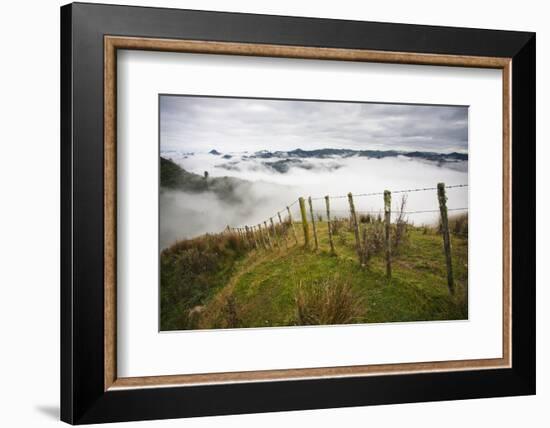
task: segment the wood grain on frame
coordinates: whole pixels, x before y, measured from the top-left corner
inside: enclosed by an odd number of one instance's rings
[[[106,41],[105,45],[104,72],[104,331],[104,381],[105,391],[116,379],[116,256],[117,217],[116,212],[117,167],[116,148],[116,49],[114,45]]]
[[[104,242],[104,388],[130,388],[244,382],[314,378],[364,376],[372,375],[502,368],[511,367],[511,181],[512,177],[511,154],[511,62],[510,58],[427,54],[362,50],[204,41],[105,36],[104,44]],[[295,369],[139,377],[117,378],[116,367],[116,178],[116,49],[122,49],[251,56],[410,64],[502,69],[503,91],[503,293],[503,358],[450,361]]]

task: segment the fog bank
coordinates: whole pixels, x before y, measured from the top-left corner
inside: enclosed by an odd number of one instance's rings
[[[435,187],[439,181],[447,185],[468,184],[467,162],[447,163],[442,164],[403,157],[377,159],[356,157],[305,160],[306,165],[291,165],[287,172],[280,172],[265,164],[265,159],[246,158],[247,154],[239,153],[226,154],[226,160],[221,156],[205,153],[189,154],[172,152],[165,155],[188,171],[202,175],[207,170],[210,176],[229,176],[252,182],[246,188],[242,203],[232,203],[220,199],[212,192],[194,193],[160,190],[160,245],[164,248],[179,239],[189,238],[203,234],[220,232],[227,226],[235,227],[260,223],[272,216],[277,220],[277,211],[283,211],[299,197],[345,196],[349,192],[359,194],[416,188]],[[413,192],[408,195],[407,211],[438,210],[436,191]],[[383,209],[383,196],[355,197],[355,204],[358,211],[378,211]],[[448,208],[468,208],[468,188],[448,189]],[[331,199],[331,207],[334,216],[348,216],[347,198]],[[408,219],[416,224],[433,223],[438,217],[437,213],[410,214]],[[324,200],[314,201],[314,210],[324,214]],[[299,219],[298,204],[293,204],[292,211],[294,218]],[[396,208],[401,195],[395,194],[393,198],[392,209]]]

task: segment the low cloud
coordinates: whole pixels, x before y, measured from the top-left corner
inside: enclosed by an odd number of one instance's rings
[[[299,219],[298,204],[294,203],[300,196],[306,197],[321,198],[327,195],[344,197],[331,199],[331,207],[334,216],[345,217],[349,214],[348,202],[345,196],[349,191],[356,195],[375,192],[416,188],[435,187],[439,181],[448,185],[468,183],[467,162],[458,163],[462,168],[452,168],[414,159],[402,158],[369,159],[352,157],[338,160],[340,167],[327,173],[326,166],[335,161],[331,159],[307,159],[315,166],[310,169],[294,168],[284,175],[264,165],[260,158],[237,163],[237,168],[229,170],[220,167],[220,158],[204,154],[173,159],[187,170],[201,175],[207,169],[211,176],[229,176],[246,180],[250,183],[243,187],[243,202],[233,203],[219,198],[213,192],[193,193],[162,190],[160,197],[160,206],[161,247],[165,247],[180,239],[189,238],[203,234],[221,232],[228,225],[234,227],[258,224],[274,216],[274,221],[278,221],[277,212],[286,218],[286,206],[293,204],[291,210],[293,217]],[[437,196],[435,191],[409,193],[408,211],[438,210]],[[356,197],[355,203],[358,211],[381,211],[383,207],[383,196]],[[467,188],[448,190],[448,208],[464,208],[468,206],[468,195]],[[436,212],[411,215],[409,219],[416,224],[433,223],[439,217]],[[315,211],[324,215],[324,199],[313,201]],[[399,195],[395,194],[394,205],[398,203]]]

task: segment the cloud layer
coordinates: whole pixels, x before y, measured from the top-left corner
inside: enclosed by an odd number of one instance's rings
[[[275,150],[334,148],[394,150],[446,152],[468,152],[468,108],[463,106],[437,106],[336,102],[300,101],[183,96],[162,95],[160,99],[160,122],[161,151],[172,150],[194,152],[203,152],[214,148],[222,152],[255,151],[264,149]]]
[[[313,197],[313,209],[323,215],[325,211],[324,196],[345,196],[331,199],[331,209],[333,217],[346,217],[350,214],[346,194],[351,191],[354,195],[391,190],[398,190],[414,188],[433,188],[441,181],[449,185],[464,184],[468,182],[468,172],[441,166],[435,163],[402,157],[396,158],[372,159],[353,157],[339,160],[340,168],[330,170],[326,167],[334,163],[335,159],[311,159],[312,169],[292,168],[288,173],[282,174],[262,165],[261,160],[257,159],[239,163],[236,169],[228,170],[217,166],[221,161],[219,156],[203,154],[173,159],[188,171],[202,175],[205,170],[209,170],[211,176],[229,176],[245,180],[251,184],[240,192],[246,197],[239,203],[232,203],[221,199],[210,191],[197,194],[174,191],[162,191],[160,197],[160,236],[162,249],[179,239],[190,238],[206,233],[218,233],[228,225],[235,227],[257,224],[272,217],[277,220],[276,213],[282,210],[282,217],[286,216],[285,207],[290,206],[294,219],[300,219],[298,203],[291,205],[299,197]],[[410,193],[407,205],[408,211],[425,210],[434,210],[410,215],[408,219],[418,225],[425,223],[434,223],[438,217],[438,202],[436,190]],[[355,203],[357,212],[370,211],[380,212],[383,208],[383,196],[356,197]],[[448,208],[468,208],[468,190],[464,188],[448,189]],[[395,193],[392,206],[396,209],[401,195]]]

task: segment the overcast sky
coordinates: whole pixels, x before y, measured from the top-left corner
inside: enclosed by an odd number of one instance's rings
[[[454,151],[466,152],[468,144],[468,107],[431,106],[364,103],[321,102],[175,96],[162,95],[160,100],[161,142],[161,151],[175,150],[187,152],[204,152],[213,149],[223,152],[256,151],[266,149],[271,151],[278,150],[336,148],[393,150],[448,152]]]

